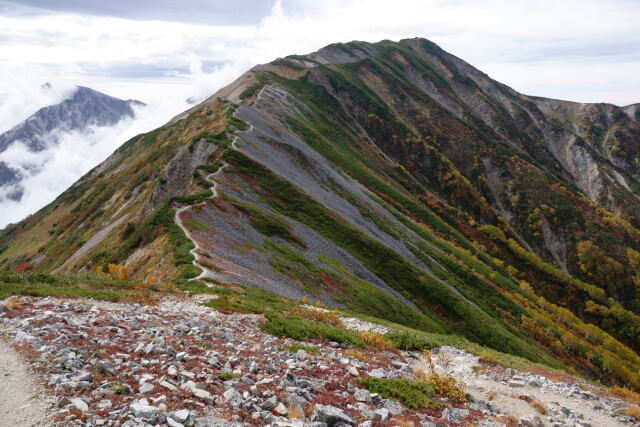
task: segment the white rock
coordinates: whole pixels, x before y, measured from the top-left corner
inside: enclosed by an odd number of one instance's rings
[[[288,412],[286,408],[283,403],[279,403],[275,408],[275,410],[278,414],[283,416],[287,414]]]
[[[190,415],[190,411],[186,409],[182,409],[182,410],[175,411],[170,417],[176,421],[180,423],[184,423],[189,417]]]
[[[375,409],[376,419],[377,419],[381,421],[385,421],[388,419],[389,415],[389,410],[385,408]]]
[[[166,381],[163,381],[159,384],[163,387],[168,389],[172,391],[176,391],[177,389],[174,385]]]
[[[79,398],[74,398],[70,399],[71,403],[74,407],[82,412],[86,412],[88,409],[88,404],[83,400]]]
[[[151,383],[147,383],[145,382],[140,386],[139,391],[141,394],[145,394],[150,392],[153,391],[154,387]]]
[[[158,413],[158,408],[139,402],[135,402],[130,405],[130,408],[134,415],[134,416],[144,418],[149,418]]]

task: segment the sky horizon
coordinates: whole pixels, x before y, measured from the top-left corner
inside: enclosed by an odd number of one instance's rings
[[[231,82],[254,65],[292,54],[306,54],[332,43],[359,40],[370,42],[417,37],[426,38],[502,83],[524,94],[580,102],[604,102],[622,106],[640,102],[640,2],[632,0],[519,0],[395,0],[237,0],[233,3],[204,0],[185,0],[179,3],[168,0],[130,0],[126,2],[106,2],[99,0],[0,0],[0,133],[8,130],[42,107],[62,101],[76,84],[124,99],[136,99],[147,103],[137,119],[117,127],[112,133],[97,131],[88,145],[82,135],[76,135],[60,147],[81,152],[73,165],[64,162],[68,152],[57,150],[41,158],[19,150],[0,154],[0,159],[23,159],[25,170],[42,164],[48,180],[34,182],[28,203],[1,205],[0,227],[42,207],[100,161],[131,136],[156,128],[190,107],[187,97],[200,101]],[[60,177],[54,173],[62,168],[75,171]],[[49,81],[51,89],[41,88]]]

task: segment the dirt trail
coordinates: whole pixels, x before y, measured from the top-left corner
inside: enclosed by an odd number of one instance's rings
[[[194,257],[192,264],[203,271],[196,277],[188,280],[198,280],[207,276],[207,269],[198,263],[199,256],[198,251],[203,249],[196,240],[191,237],[190,232],[184,225],[181,216],[182,212],[192,209],[194,205],[186,205],[176,211],[174,221],[182,230],[187,237],[191,240],[195,247],[190,252]],[[228,163],[224,162],[215,173],[203,177],[211,184],[212,198],[218,197],[217,188],[217,184],[215,178],[222,173],[223,169],[227,167]],[[235,150],[237,141],[239,137],[237,134],[233,134],[230,149]],[[262,92],[262,89],[257,95],[256,100],[259,100]],[[250,125],[248,131],[253,130],[253,125]],[[205,202],[199,203],[204,205]]]
[[[48,425],[48,404],[46,400],[41,394],[42,389],[36,385],[41,383],[28,371],[26,362],[5,342],[0,339],[0,426],[43,426]]]

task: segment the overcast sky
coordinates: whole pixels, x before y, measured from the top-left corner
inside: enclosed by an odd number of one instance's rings
[[[358,40],[374,41],[419,36],[428,38],[502,82],[528,94],[589,102],[609,102],[621,105],[640,102],[640,0],[302,0],[246,0],[223,1],[209,0],[112,0],[36,0],[14,1],[0,0],[0,95],[6,99],[21,93],[25,95],[48,80],[87,85],[117,96],[151,102],[161,92],[202,96],[229,82],[250,66],[293,53],[307,53],[332,42]],[[12,120],[0,112],[0,130],[12,121],[18,121],[19,109]]]
[[[139,99],[150,106],[144,119],[130,129],[102,137],[110,142],[104,153],[112,152],[129,134],[158,126],[189,106],[183,101],[190,96],[203,98],[234,79],[254,64],[267,62],[281,56],[309,53],[333,42],[356,40],[374,41],[420,36],[431,40],[500,81],[523,93],[584,102],[607,102],[623,105],[640,102],[640,0],[180,0],[37,0],[15,1],[0,0],[0,132],[7,130],[41,107],[62,99],[74,85],[84,85],[121,98]],[[47,196],[39,197],[46,202],[62,190],[56,188]],[[44,91],[40,85],[51,81],[54,90]],[[84,166],[87,171],[97,160],[92,157]],[[60,183],[63,189],[74,180]]]

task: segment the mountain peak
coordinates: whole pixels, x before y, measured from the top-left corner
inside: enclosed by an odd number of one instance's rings
[[[17,143],[23,143],[31,151],[35,152],[44,150],[57,144],[61,135],[72,132],[85,131],[94,126],[112,126],[124,119],[134,117],[134,108],[144,106],[142,102],[134,100],[122,100],[105,94],[87,87],[78,86],[69,97],[58,104],[41,108],[23,122],[6,132],[0,135],[0,153]],[[17,165],[0,162],[0,187],[11,185],[16,188],[11,191],[8,197],[12,200],[19,200],[22,196],[23,192],[18,183],[29,174],[38,172],[39,165],[33,166],[27,171]],[[42,87],[50,89],[51,84],[47,83]]]
[[[191,293],[213,293],[224,310],[256,310],[255,301],[271,301],[278,316],[283,302],[303,299],[381,319],[430,334],[451,335],[553,368],[639,388],[640,310],[640,124],[628,117],[631,110],[609,105],[571,103],[522,95],[423,38],[399,41],[335,43],[307,55],[292,55],[255,67],[228,86],[160,128],[130,140],[46,208],[20,224],[8,228],[1,237],[0,265],[10,270],[74,274],[126,267],[129,277],[152,289],[178,289]],[[261,297],[243,299],[251,291]]]

